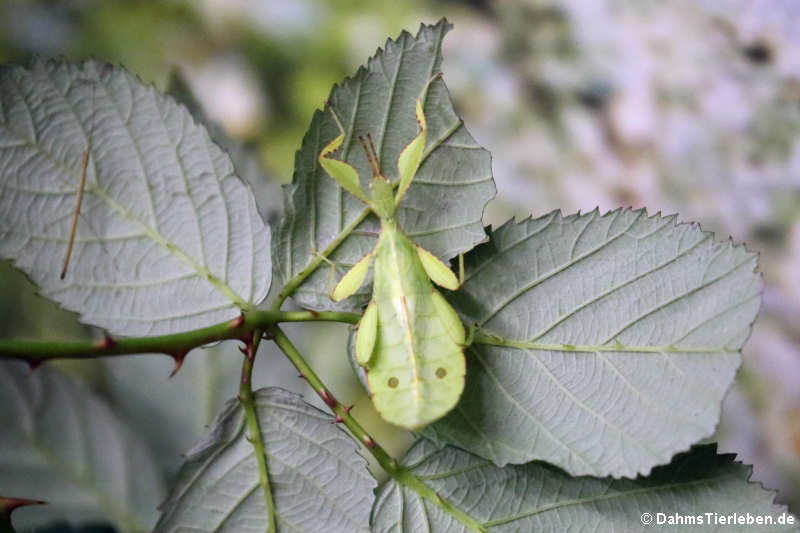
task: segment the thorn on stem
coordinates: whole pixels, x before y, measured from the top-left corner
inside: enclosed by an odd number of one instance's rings
[[[229,325],[230,329],[236,329],[240,327],[244,324],[245,320],[245,316],[243,312],[239,315],[239,316],[232,320]]]
[[[175,366],[169,376],[170,379],[175,376],[182,366],[183,363],[188,352],[186,349],[182,351],[169,352],[166,354],[173,358],[175,362]]]
[[[116,345],[116,341],[107,333],[105,333],[104,338],[100,340],[96,343],[97,348],[103,350],[111,349]]]
[[[43,360],[38,359],[36,360],[26,360],[30,370],[30,373],[32,373],[37,369],[40,367],[43,362]]]
[[[362,441],[366,447],[370,448],[374,448],[376,445],[375,441],[368,435],[365,435],[362,440]]]
[[[315,319],[319,318],[319,312],[318,312],[314,310],[308,310],[309,314]]]
[[[0,497],[0,510],[7,520],[9,520],[13,511],[21,507],[33,505],[43,505],[48,503],[45,501],[28,499],[22,498]]]
[[[337,424],[345,422],[344,421],[343,419],[338,413],[335,418],[331,423],[333,424]]]
[[[298,378],[303,379],[307,378],[306,377],[302,372],[298,374]]]
[[[352,405],[348,406],[343,406],[344,411],[348,414],[349,414],[352,409],[353,409],[354,405],[353,403]]]
[[[338,405],[338,401],[336,399],[327,389],[323,389],[320,395],[323,400],[327,406],[333,409]]]

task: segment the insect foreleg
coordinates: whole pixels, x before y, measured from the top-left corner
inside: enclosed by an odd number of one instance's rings
[[[366,203],[370,203],[368,198],[361,188],[358,174],[354,167],[344,161],[338,160],[331,157],[331,154],[340,148],[345,138],[345,132],[333,108],[330,109],[340,130],[340,134],[327,145],[323,148],[318,157],[318,161],[323,168],[340,186]]]
[[[417,99],[415,105],[417,121],[420,127],[420,132],[402,151],[399,156],[397,165],[400,177],[399,186],[395,198],[395,203],[398,205],[405,195],[410,186],[423,158],[427,132],[427,125],[423,109],[421,100]]]

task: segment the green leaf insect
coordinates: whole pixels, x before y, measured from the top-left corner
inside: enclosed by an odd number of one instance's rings
[[[375,248],[361,259],[344,275],[331,294],[332,299],[339,301],[353,294],[363,283],[370,266],[374,263],[373,295],[360,321],[356,338],[356,360],[366,370],[368,387],[375,407],[384,420],[413,431],[442,417],[456,405],[464,388],[465,366],[464,352],[465,330],[457,314],[432,283],[451,290],[459,288],[459,280],[449,267],[428,251],[412,242],[398,226],[395,214],[423,159],[427,128],[421,100],[416,99],[416,116],[421,131],[401,152],[397,164],[400,177],[395,194],[394,186],[381,172],[377,154],[370,136],[359,137],[372,172],[369,197],[361,188],[357,171],[350,164],[330,157],[343,143],[344,130],[335,112],[331,110],[342,133],[321,150],[319,163],[335,181],[370,207],[381,222],[381,231]]]

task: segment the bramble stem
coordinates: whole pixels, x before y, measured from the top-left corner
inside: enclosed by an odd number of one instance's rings
[[[350,407],[346,407],[337,400],[316,374],[299,351],[281,329],[276,324],[267,328],[266,332],[268,337],[274,341],[309,384],[336,416],[336,421],[344,423],[356,439],[371,451],[373,455],[384,470],[391,474],[399,468],[397,463],[368,433],[350,414]]]
[[[0,359],[20,359],[28,361],[33,366],[50,360],[68,358],[81,359],[149,353],[163,353],[180,361],[192,349],[217,341],[229,339],[238,339],[248,342],[251,332],[257,329],[263,330],[269,325],[284,322],[303,322],[326,321],[341,322],[353,324],[358,322],[360,315],[355,313],[335,312],[258,310],[248,312],[230,321],[181,333],[150,337],[117,338],[108,336],[98,341],[41,341],[18,339],[0,339]]]
[[[256,329],[247,343],[243,352],[245,357],[243,362],[240,385],[239,399],[244,408],[249,435],[248,439],[254,448],[258,464],[260,485],[263,489],[268,515],[268,522],[267,533],[276,533],[276,511],[270,484],[266,453],[260,428],[251,384],[253,367],[262,333],[260,329]]]
[[[441,508],[468,527],[472,531],[479,533],[485,533],[486,529],[476,520],[442,498],[409,470],[397,463],[350,414],[351,407],[347,407],[340,403],[314,372],[302,355],[289,339],[277,325],[267,327],[266,333],[278,346],[306,380],[312,388],[326,404],[336,416],[335,421],[344,424],[355,438],[366,447],[385,471],[398,483],[414,491],[422,498],[427,500]]]

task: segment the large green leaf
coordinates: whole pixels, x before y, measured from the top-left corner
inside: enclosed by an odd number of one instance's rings
[[[114,414],[106,403],[80,384],[49,367],[40,368],[32,374],[24,363],[3,361],[0,365],[0,488],[0,494],[46,501],[47,505],[19,509],[14,515],[14,522],[19,530],[43,526],[56,520],[67,520],[75,523],[91,521],[110,521],[120,532],[142,532],[150,530],[156,519],[156,508],[164,495],[163,483],[154,461],[145,442]]]
[[[10,258],[35,281],[44,295],[81,314],[82,320],[120,334],[142,335],[175,332],[222,321],[259,302],[267,292],[270,277],[269,234],[257,213],[251,192],[234,173],[229,157],[210,141],[205,128],[196,124],[186,109],[121,69],[93,61],[75,65],[63,61],[35,62],[30,68],[12,67],[0,72],[0,257]],[[85,190],[71,262],[65,280],[59,279],[80,183],[83,155],[91,145]]]
[[[376,484],[366,468],[366,461],[358,454],[356,445],[333,422],[330,416],[305,403],[298,395],[276,388],[267,388],[256,392],[256,409],[266,453],[270,484],[275,505],[278,532],[332,532],[350,533],[368,530],[368,521]],[[163,514],[156,528],[156,533],[179,531],[229,531],[233,532],[264,531],[268,516],[253,446],[248,440],[244,411],[237,400],[231,400],[206,436],[189,453],[170,497],[162,506]]]
[[[645,472],[712,433],[718,421],[721,401],[740,364],[740,352],[760,303],[761,277],[754,272],[757,257],[740,246],[714,242],[712,235],[691,224],[676,224],[675,217],[647,216],[644,211],[617,210],[602,216],[596,212],[563,218],[558,211],[537,219],[507,224],[491,233],[491,240],[467,256],[467,281],[451,300],[466,322],[480,325],[479,341],[467,351],[468,365],[466,391],[456,409],[428,430],[431,437],[465,448],[500,465],[542,459],[562,467],[574,475],[631,476]]]
[[[453,108],[443,81],[436,78],[423,96],[428,125],[426,156],[398,214],[399,224],[413,240],[443,259],[451,258],[485,239],[482,221],[484,206],[495,194],[489,155],[468,133]],[[328,100],[346,130],[345,141],[334,157],[346,160],[359,171],[364,189],[371,177],[365,155],[358,142],[358,135],[371,134],[381,160],[382,172],[391,180],[397,180],[397,159],[400,152],[418,133],[413,104],[428,82],[440,70],[442,38],[451,26],[444,20],[433,26],[423,25],[415,37],[405,32],[395,41],[390,40],[352,77],[333,89]],[[375,245],[379,224],[358,199],[338,186],[318,164],[318,154],[339,132],[331,111],[318,109],[296,157],[293,183],[285,189],[284,218],[273,240],[276,274],[282,284],[319,261],[316,254],[334,248],[329,256],[338,265],[337,278]],[[311,274],[292,295],[301,306],[315,309],[334,308],[354,310],[364,304],[369,294],[369,281],[354,296],[334,305],[328,297],[330,285],[329,269],[322,267]]]
[[[452,447],[439,448],[423,438],[409,451],[404,461],[413,474],[458,511],[490,532],[517,532],[556,533],[590,531],[594,533],[609,532],[661,531],[713,532],[730,530],[751,532],[800,531],[796,525],[744,526],[721,525],[718,519],[736,513],[746,521],[748,515],[777,521],[796,520],[781,507],[771,504],[775,495],[748,481],[752,468],[732,461],[733,455],[716,455],[714,445],[700,446],[680,455],[669,465],[656,468],[649,477],[632,480],[603,478],[573,477],[554,467],[540,462],[499,468],[488,461]],[[421,499],[415,491],[390,480],[381,489],[373,509],[373,533],[409,533],[421,531],[435,533],[476,531],[465,526],[464,521],[428,500]],[[677,515],[703,518],[705,523],[688,526],[665,523],[667,519]],[[648,526],[643,524],[649,517],[654,521]]]

